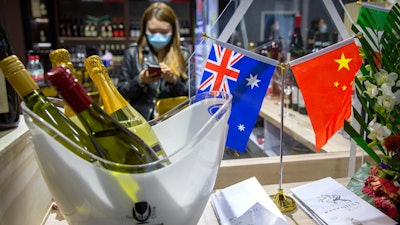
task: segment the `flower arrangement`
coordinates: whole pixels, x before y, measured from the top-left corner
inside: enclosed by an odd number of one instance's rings
[[[389,154],[384,156],[381,163],[370,168],[370,175],[366,178],[362,192],[373,198],[374,205],[384,213],[397,221],[400,221],[400,186],[399,182],[400,178],[400,133],[398,134],[387,137],[384,142],[384,146]]]
[[[353,108],[353,113],[354,117],[358,123],[360,129],[356,128],[345,121],[344,129],[350,136],[376,163],[369,168],[369,174],[363,178],[362,187],[363,196],[368,201],[387,215],[399,222],[400,217],[400,106],[400,7],[397,2],[389,12],[382,27],[376,24],[373,16],[367,11],[360,15],[363,21],[359,21],[358,26],[353,25],[352,30],[358,34],[362,33],[363,37],[359,38],[362,47],[360,55],[365,59],[363,64],[360,69],[361,74],[357,75],[355,80],[356,90],[356,95],[361,105],[361,109]],[[375,29],[368,29],[368,27],[375,27]]]

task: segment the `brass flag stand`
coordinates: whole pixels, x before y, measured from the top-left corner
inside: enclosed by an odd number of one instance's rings
[[[281,115],[280,137],[280,158],[279,187],[277,193],[274,195],[270,195],[270,197],[275,204],[282,213],[285,213],[293,211],[297,209],[296,203],[295,203],[294,199],[289,196],[284,195],[284,192],[282,188],[283,176],[283,144],[284,128],[283,123],[284,125],[284,95],[285,81],[286,71],[285,69],[288,64],[286,63],[281,63],[277,65],[280,68],[281,72],[281,85],[280,102],[281,110],[280,117]]]

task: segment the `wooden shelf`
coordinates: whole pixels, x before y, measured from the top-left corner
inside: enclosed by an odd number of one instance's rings
[[[59,42],[80,42],[97,41],[105,41],[112,42],[110,41],[121,42],[126,41],[126,38],[124,37],[108,37],[110,38],[104,37],[59,37]]]

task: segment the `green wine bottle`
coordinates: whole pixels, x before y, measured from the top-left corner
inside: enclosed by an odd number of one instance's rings
[[[156,153],[139,137],[110,116],[96,104],[65,66],[60,66],[54,67],[45,74],[45,77],[58,92],[64,100],[75,112],[90,136],[93,136],[97,144],[102,148],[105,158],[116,164],[109,164],[107,168],[122,172],[138,173],[151,171],[163,167]],[[119,165],[119,164],[132,165],[140,165],[128,167]]]
[[[92,80],[96,85],[98,89],[104,105],[104,109],[108,114],[141,138],[160,156],[166,156],[166,155],[156,135],[149,124],[143,116],[131,106],[129,102],[121,95],[111,80],[109,76],[106,68],[98,55],[92,55],[85,60],[84,64]]]
[[[0,131],[13,128],[18,126],[20,119],[19,110],[20,112],[20,100],[17,94],[13,88],[6,79],[0,69],[0,92],[2,93],[0,96]],[[9,38],[5,29],[0,20],[0,61],[8,56],[13,55],[13,51],[12,47],[9,42]]]
[[[11,55],[0,61],[0,67],[8,81],[22,98],[26,106],[40,117],[43,119],[64,135],[70,140],[85,150],[101,157],[101,154],[85,132],[78,127],[55,106],[47,98],[41,91],[24,66],[17,56]],[[82,158],[90,162],[94,162],[93,158],[78,149],[57,135],[49,128],[36,121],[36,124],[40,126],[43,130],[53,136],[53,137],[67,148]]]

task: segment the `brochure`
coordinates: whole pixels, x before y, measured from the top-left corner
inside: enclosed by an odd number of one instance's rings
[[[323,179],[308,183],[291,189],[293,196],[298,206],[302,208],[312,218],[319,224],[330,224],[335,225],[339,224],[344,225],[394,225],[398,223],[361,198],[336,181],[331,176]]]

